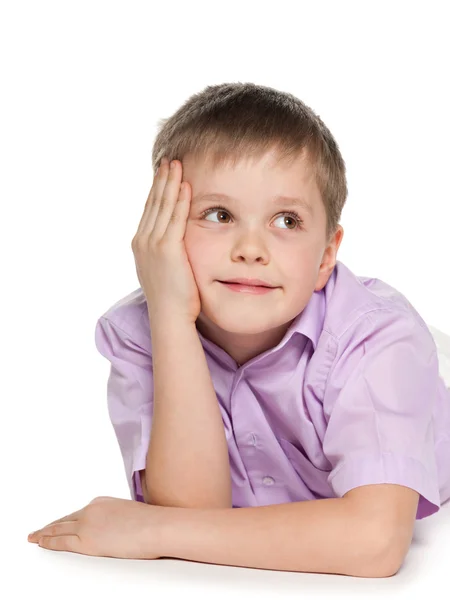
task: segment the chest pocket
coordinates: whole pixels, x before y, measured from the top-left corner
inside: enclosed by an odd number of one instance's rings
[[[324,469],[316,467],[295,445],[283,438],[279,438],[279,442],[284,452],[296,473],[317,499],[330,498],[336,496],[327,481],[331,467]]]

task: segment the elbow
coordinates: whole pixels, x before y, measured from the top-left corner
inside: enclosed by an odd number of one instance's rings
[[[375,559],[371,566],[364,569],[356,574],[358,577],[369,578],[388,578],[396,575],[402,565],[394,562],[387,563],[383,560],[376,561]]]
[[[357,574],[359,577],[372,578],[387,578],[396,575],[403,563],[405,558],[405,552],[400,552],[394,543],[383,543],[376,548],[372,555],[372,560],[366,564],[364,566]]]
[[[391,545],[385,547],[383,556],[379,558],[379,569],[381,573],[379,576],[382,577],[391,577],[397,574],[401,568],[405,559],[407,551],[401,551],[396,548],[392,549]]]

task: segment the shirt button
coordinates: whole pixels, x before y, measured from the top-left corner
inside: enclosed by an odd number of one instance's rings
[[[274,483],[274,479],[272,477],[268,476],[267,476],[263,478],[263,481],[264,485],[272,485]]]

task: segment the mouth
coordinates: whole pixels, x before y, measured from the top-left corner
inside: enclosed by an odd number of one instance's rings
[[[259,284],[255,285],[244,284],[232,281],[222,281],[218,280],[220,283],[230,290],[236,292],[246,293],[253,294],[264,294],[279,288]]]
[[[260,288],[273,289],[275,289],[270,286],[259,284],[258,285],[254,284],[250,284],[242,283],[231,281],[220,281],[218,282],[229,285],[234,285],[244,287]]]
[[[240,285],[248,287],[262,287],[270,289],[274,289],[278,286],[273,286],[266,282],[261,280],[255,279],[234,279],[230,280],[217,280],[221,283],[227,284]]]

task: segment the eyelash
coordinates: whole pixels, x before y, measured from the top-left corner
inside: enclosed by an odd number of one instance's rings
[[[283,213],[277,216],[286,215],[295,219],[297,223],[296,227],[291,231],[295,230],[299,230],[303,229],[303,221],[297,213],[292,211],[287,212]],[[222,206],[218,205],[207,209],[201,214],[201,218],[204,218],[211,213],[215,211],[221,211],[228,213],[227,209]]]

